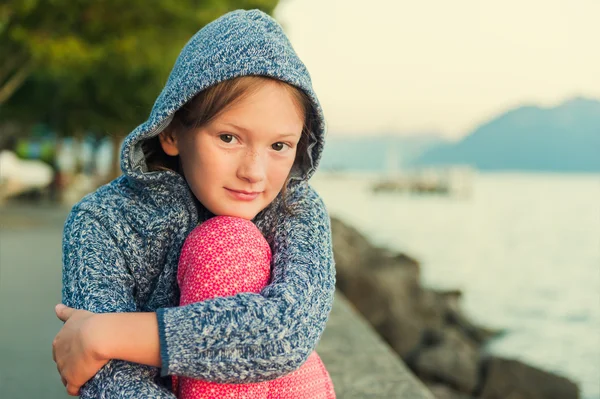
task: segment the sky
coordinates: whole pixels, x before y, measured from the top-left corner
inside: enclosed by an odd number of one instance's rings
[[[438,132],[449,138],[459,138],[473,131],[477,126],[511,109],[524,105],[555,106],[575,96],[600,99],[600,0],[420,0],[416,1],[394,0],[281,0],[274,15],[284,27],[295,49],[311,73],[314,87],[325,111],[329,133],[363,135],[386,133]]]

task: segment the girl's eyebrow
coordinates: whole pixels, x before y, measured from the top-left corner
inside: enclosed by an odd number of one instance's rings
[[[238,130],[245,132],[245,133],[249,133],[249,130],[243,127],[242,127],[230,122],[223,122],[223,124],[230,126]]]
[[[251,132],[250,130],[230,122],[223,122],[224,125],[227,125],[232,127],[247,134]],[[296,133],[282,133],[277,136],[281,138],[286,137],[296,137],[300,136]]]

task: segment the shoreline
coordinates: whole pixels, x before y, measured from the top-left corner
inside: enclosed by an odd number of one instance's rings
[[[580,388],[572,381],[567,378],[520,361],[501,357],[489,352],[486,346],[508,331],[502,329],[496,330],[477,325],[462,311],[460,301],[463,292],[456,290],[442,291],[424,287],[420,280],[421,267],[418,261],[404,254],[375,246],[363,235],[340,219],[332,217],[334,250],[337,266],[337,285],[340,290],[371,325],[405,362],[414,374],[440,399],[506,398],[509,392],[529,398],[568,399],[581,397]]]

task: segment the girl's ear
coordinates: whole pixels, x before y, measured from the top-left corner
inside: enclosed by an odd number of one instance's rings
[[[175,156],[179,155],[179,152],[177,144],[177,139],[175,134],[169,129],[162,131],[159,135],[159,140],[163,150],[167,155],[171,156]]]

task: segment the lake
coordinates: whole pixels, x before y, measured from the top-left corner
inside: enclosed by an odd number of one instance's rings
[[[495,173],[480,173],[473,176],[471,195],[466,198],[385,193],[374,194],[370,189],[374,178],[369,175],[329,175],[319,172],[313,180],[313,185],[322,196],[331,214],[350,222],[374,242],[406,253],[421,261],[423,283],[432,287],[464,290],[463,305],[467,314],[484,325],[508,330],[507,334],[490,345],[488,350],[501,356],[516,358],[541,368],[567,376],[580,384],[585,399],[600,399],[600,175]]]

